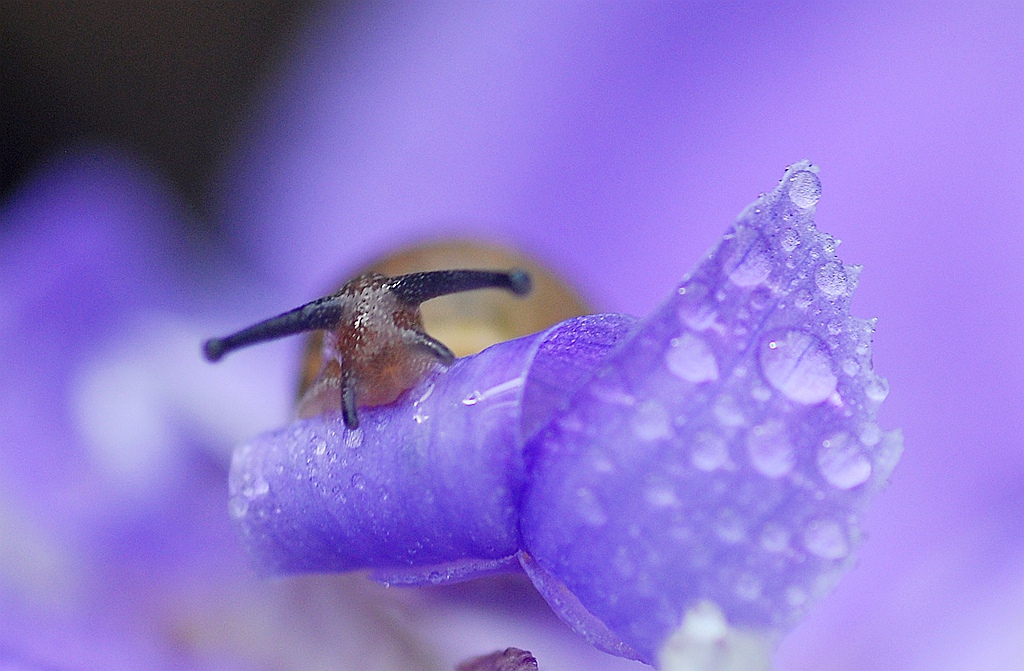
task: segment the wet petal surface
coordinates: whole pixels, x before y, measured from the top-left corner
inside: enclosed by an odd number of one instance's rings
[[[522,455],[524,432],[535,432],[584,380],[587,373],[626,332],[634,320],[616,315],[571,319],[544,333],[503,343],[458,361],[446,371],[428,377],[393,404],[361,409],[361,428],[347,431],[338,412],[307,419],[259,437],[235,451],[230,480],[230,514],[235,518],[256,566],[269,574],[374,569],[379,580],[394,584],[438,584],[518,568],[518,507],[526,475]]]
[[[805,162],[789,167],[779,187],[747,208],[720,243],[654,314],[645,319],[561,414],[526,447],[531,476],[522,511],[523,542],[537,564],[566,588],[644,661],[653,662],[667,638],[682,625],[686,611],[702,603],[715,604],[730,625],[762,630],[769,639],[797,620],[809,605],[826,593],[849,566],[860,534],[856,519],[871,493],[884,484],[902,449],[899,433],[880,431],[874,418],[887,386],[871,369],[870,346],[873,322],[850,317],[849,304],[859,268],[845,265],[835,256],[836,240],[814,228],[813,215],[820,192],[816,169]],[[580,613],[562,610],[571,627]]]
[[[571,319],[541,334],[499,344],[429,376],[391,405],[363,409],[360,429],[347,431],[338,413],[298,421],[238,448],[232,465],[230,509],[258,569],[270,573],[370,570],[377,581],[398,585],[439,584],[522,568],[563,620],[594,646],[614,654],[653,663],[670,639],[675,657],[686,658],[685,641],[696,640],[685,626],[688,614],[714,611],[727,626],[744,631],[737,641],[764,640],[754,648],[759,656],[816,600],[827,593],[850,564],[859,538],[857,519],[870,494],[883,485],[901,453],[900,435],[881,431],[874,418],[888,387],[871,369],[870,340],[874,322],[850,317],[849,304],[859,270],[835,257],[836,240],[814,228],[813,217],[820,190],[816,169],[805,162],[789,167],[779,187],[750,206],[719,244],[652,315],[640,322],[613,314]]]

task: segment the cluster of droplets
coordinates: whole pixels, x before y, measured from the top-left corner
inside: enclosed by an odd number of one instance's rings
[[[253,471],[238,474],[230,483],[229,514],[237,520],[247,515],[253,502],[267,496],[270,491],[270,486],[266,479],[257,471]],[[252,458],[252,447],[244,446],[235,453],[234,459],[243,460]]]
[[[299,420],[282,438],[274,450],[269,452],[257,449],[253,444],[247,444],[235,449],[229,483],[229,513],[240,522],[244,533],[250,524],[263,524],[277,516],[286,521],[289,514],[273,494],[275,484],[283,490],[289,488],[281,480],[291,474],[292,478],[314,490],[321,496],[343,502],[353,493],[365,489],[367,478],[357,467],[362,460],[358,447],[362,444],[364,433],[362,429],[341,431],[333,426],[319,426],[309,420]],[[339,472],[352,472],[342,483],[335,475]],[[293,463],[302,462],[302,468],[294,468]],[[257,460],[264,463],[260,464],[250,463]],[[266,462],[274,462],[271,469]]]
[[[661,627],[678,619],[680,606],[710,598],[731,620],[752,626],[777,627],[792,623],[809,604],[828,590],[851,560],[858,537],[857,516],[869,493],[883,484],[900,453],[899,435],[881,432],[873,417],[888,388],[871,370],[870,337],[875,323],[849,316],[849,304],[859,268],[845,265],[835,256],[836,240],[813,227],[813,214],[821,189],[814,169],[804,164],[789,169],[780,187],[747,209],[729,234],[685,280],[671,300],[650,318],[552,430],[558,450],[583,453],[585,468],[558,472],[575,496],[560,502],[576,512],[579,526],[589,528],[595,547],[550,541],[564,555],[606,552],[607,569],[598,561],[584,560],[589,577],[573,588],[598,583],[602,572],[629,565],[603,586],[592,607],[612,611],[631,598]],[[600,547],[601,539],[614,539],[612,546]]]

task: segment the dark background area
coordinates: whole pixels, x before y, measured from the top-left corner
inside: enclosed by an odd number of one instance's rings
[[[179,2],[141,0],[69,1],[0,0],[0,200],[6,199],[32,169],[61,148],[96,141],[128,149],[167,177],[198,216],[190,218],[199,227],[214,227],[208,216],[211,179],[263,84],[267,84],[295,36],[320,2],[313,0],[263,0]]]

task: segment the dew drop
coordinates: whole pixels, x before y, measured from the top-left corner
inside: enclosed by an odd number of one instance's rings
[[[746,537],[746,530],[741,519],[736,514],[729,510],[723,510],[718,517],[715,526],[715,533],[719,539],[729,544],[735,544],[743,541]]]
[[[612,560],[612,563],[618,571],[621,577],[628,579],[632,577],[636,571],[636,564],[630,555],[629,549],[625,546],[619,546]]]
[[[848,281],[846,274],[841,265],[836,262],[828,262],[818,268],[815,274],[815,281],[819,289],[830,298],[834,298],[843,295],[847,293]]]
[[[726,395],[718,398],[714,405],[714,414],[719,423],[726,427],[732,427],[741,426],[746,423],[746,419],[740,407],[731,396]]]
[[[818,557],[835,560],[845,557],[849,551],[848,541],[838,523],[832,520],[813,520],[807,526],[804,533],[804,545],[807,550]]]
[[[474,391],[461,400],[463,405],[470,406],[477,404],[483,397],[480,391]]]
[[[723,466],[728,462],[729,456],[728,447],[722,438],[709,432],[701,432],[695,436],[691,448],[691,463],[697,469],[706,472],[711,472]]]
[[[788,228],[781,234],[780,244],[786,252],[791,252],[799,246],[800,242],[800,235],[794,228]]]
[[[832,370],[825,345],[815,336],[800,330],[789,330],[780,334],[770,335],[762,340],[759,356],[762,372],[769,383],[793,401],[807,405],[820,403],[828,398],[836,390],[837,379]]]
[[[244,517],[248,511],[250,500],[248,497],[240,495],[236,495],[229,498],[229,512],[230,516],[236,519]]]
[[[636,398],[619,388],[614,386],[608,386],[601,384],[593,384],[588,388],[591,396],[603,403],[629,408],[636,406]]]
[[[805,590],[797,586],[789,586],[785,592],[785,596],[787,604],[794,608],[799,607],[805,604],[807,600],[807,594]]]
[[[871,423],[862,428],[859,438],[861,443],[866,446],[870,447],[878,444],[881,438],[881,432],[880,428],[877,424]]]
[[[726,268],[731,268],[728,273],[728,277],[735,285],[743,287],[753,287],[758,285],[768,278],[772,268],[772,261],[768,247],[762,235],[758,234],[744,243],[738,243],[737,248],[726,263]]]
[[[265,496],[269,493],[270,486],[267,480],[260,476],[257,476],[253,482],[251,488],[248,492],[251,498],[257,498]]]
[[[824,479],[832,485],[840,489],[850,489],[867,481],[871,474],[872,468],[869,461],[859,448],[856,442],[851,440],[849,435],[845,433],[838,433],[822,441],[817,453],[817,462],[819,471]]]
[[[734,586],[734,592],[740,599],[748,601],[753,601],[760,597],[762,589],[762,583],[757,577],[749,573],[744,573],[739,576]]]
[[[600,503],[593,492],[587,488],[579,488],[576,493],[577,497],[576,510],[580,517],[588,526],[597,527],[604,525],[607,521],[608,517]]]
[[[423,403],[431,396],[433,392],[435,387],[433,383],[429,383],[423,392],[417,400],[413,403],[414,407],[418,407],[422,403]]]
[[[352,475],[350,481],[353,488],[360,491],[364,490],[366,486],[366,481],[365,476],[357,472]]]
[[[769,522],[763,527],[760,537],[760,546],[766,551],[772,553],[780,553],[786,550],[789,544],[789,533],[785,528],[778,524]]]
[[[719,372],[717,361],[712,351],[704,339],[689,332],[685,333],[671,340],[670,347],[665,354],[665,362],[670,372],[681,379],[695,383],[718,380]]]
[[[794,465],[794,449],[788,437],[785,425],[781,421],[771,420],[751,429],[747,437],[747,450],[750,461],[757,471],[769,478],[778,478],[790,472]]]
[[[724,614],[719,606],[713,602],[704,600],[689,608],[685,615],[681,630],[687,639],[703,644],[716,643],[725,639],[729,631],[729,626]]]
[[[639,404],[630,417],[631,426],[635,436],[642,441],[651,441],[672,438],[673,432],[670,421],[670,415],[662,404],[652,399]]]
[[[352,430],[347,430],[344,434],[344,441],[346,446],[353,449],[361,446],[364,434],[362,428]]]
[[[670,487],[664,486],[653,486],[646,491],[645,498],[651,505],[657,508],[667,508],[679,506],[680,502],[674,491]]]
[[[693,282],[677,290],[681,297],[678,312],[680,320],[683,324],[696,331],[704,331],[714,323],[717,313],[709,301],[710,291],[707,286],[697,282]]]
[[[865,391],[868,398],[874,401],[879,402],[884,401],[889,392],[888,382],[883,378],[875,378],[866,386]]]
[[[325,454],[327,447],[327,443],[324,439],[320,438],[314,442],[313,454],[320,456]]]
[[[798,207],[806,209],[815,206],[820,199],[821,191],[821,187],[820,182],[816,175],[811,172],[804,170],[800,170],[793,174],[789,179],[790,184],[789,191],[790,200]]]

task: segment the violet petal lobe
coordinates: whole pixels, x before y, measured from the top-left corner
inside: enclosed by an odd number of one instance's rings
[[[870,345],[874,322],[851,317],[848,305],[860,268],[843,264],[835,255],[836,240],[814,228],[813,217],[820,192],[817,169],[802,161],[788,168],[779,186],[747,208],[730,231],[656,312],[641,322],[562,412],[525,447],[530,479],[524,496],[521,523],[524,548],[549,579],[560,580],[578,600],[551,604],[570,625],[587,619],[565,609],[584,607],[645,662],[655,663],[667,640],[682,627],[688,614],[712,607],[733,627],[758,631],[771,642],[849,569],[859,536],[857,519],[871,494],[884,485],[903,448],[900,432],[882,432],[874,419],[888,385],[872,371]]]
[[[302,420],[258,437],[235,451],[229,480],[230,508],[254,564],[263,573],[329,572],[370,569],[379,581],[398,585],[437,584],[519,569],[519,505],[526,476],[522,453],[526,435],[537,430],[584,383],[586,376],[626,334],[635,320],[618,315],[596,315],[568,320],[542,333],[496,345],[476,355],[459,359],[448,370],[430,375],[391,405],[361,408],[359,429],[346,430],[339,412]]]

